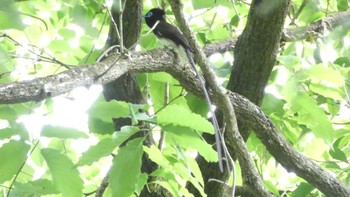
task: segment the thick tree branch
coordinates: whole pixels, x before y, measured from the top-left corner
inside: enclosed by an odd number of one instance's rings
[[[110,71],[96,81],[94,81],[95,77],[109,67],[117,59],[117,55],[111,55],[103,62],[79,67],[54,75],[27,81],[4,84],[0,84],[0,103],[4,104],[17,103],[31,101],[40,101],[50,97],[66,93],[77,87],[90,85],[106,83],[115,79],[127,72],[156,72],[163,71],[167,72],[176,78],[188,90],[199,96],[203,97],[200,86],[190,66],[185,63],[172,51],[165,49],[158,49],[150,51],[131,54],[131,59],[126,58],[121,58]],[[285,168],[290,170],[306,180],[328,196],[350,196],[350,190],[343,185],[334,177],[315,163],[296,151],[291,146],[278,130],[260,109],[252,103],[243,97],[233,92],[228,92],[229,96],[239,120],[245,121],[249,121],[258,136],[276,160],[282,164]]]
[[[117,55],[113,54],[103,61],[104,62],[74,68],[56,75],[49,76],[28,81],[4,84],[0,84],[0,103],[5,104],[18,103],[32,101],[40,101],[48,98],[66,93],[79,86],[87,86],[93,84],[103,84],[116,79],[127,72],[153,72],[164,71],[169,73],[179,80],[185,88],[199,96],[202,96],[199,86],[196,82],[197,81],[190,68],[183,63],[179,63],[179,58],[171,51],[162,49],[158,49],[142,53],[136,53],[131,55],[131,60],[123,57],[116,63]],[[249,121],[256,133],[274,157],[278,161],[286,168],[303,178],[328,196],[350,196],[350,191],[327,172],[301,154],[297,152],[293,149],[265,115],[256,106],[237,94],[228,92],[239,120],[245,121]],[[343,12],[327,18],[323,20],[333,28],[340,25],[349,25],[350,12]],[[232,50],[232,42],[224,42],[216,45],[220,47],[214,49],[206,48],[209,55],[215,51],[221,52]],[[116,65],[107,74],[95,81],[96,76],[103,72],[112,64]],[[297,36],[288,36],[292,38],[297,40]],[[311,26],[317,30],[321,29]],[[343,20],[346,19],[346,24]]]
[[[121,57],[117,54],[112,54],[101,62],[88,65],[83,65],[57,74],[25,81],[4,84],[0,84],[0,104],[8,104],[21,103],[31,101],[41,101],[45,99],[66,93],[71,91],[75,88],[81,86],[88,86],[94,84],[105,84],[118,78],[125,73],[134,71],[141,72],[148,72],[169,71],[173,65],[176,65],[176,59],[172,51],[161,49],[154,50],[142,53],[134,53],[129,57]],[[112,65],[115,65],[106,74],[98,78],[98,76]]]
[[[330,30],[340,26],[344,28],[350,28],[350,12],[339,12],[323,19],[315,22],[310,25],[301,27],[297,27],[289,28],[284,30],[282,36],[282,42],[291,42],[306,39],[310,37],[320,35],[325,29]],[[211,44],[205,46],[203,49],[207,57],[215,53],[222,53],[230,51],[233,51],[237,40],[236,38],[231,38],[233,39],[224,40]]]
[[[281,133],[274,125],[271,121],[257,106],[250,102],[245,98],[237,94],[230,92],[230,96],[231,100],[235,100],[234,105],[235,109],[240,120],[243,120],[249,123],[257,136],[263,143],[271,154],[284,168],[290,172],[293,172],[304,179],[322,192],[327,196],[339,196],[343,197],[350,196],[350,190],[336,179],[336,178],[325,170],[302,154],[296,151],[282,135]]]
[[[322,35],[323,31],[327,29],[327,30],[331,30],[337,27],[341,26],[344,28],[349,29],[350,27],[350,12],[340,12],[315,22],[307,26],[293,28],[289,28],[284,31],[282,35],[282,41],[290,42],[295,41],[306,39],[310,37],[313,37],[318,35]]]
[[[17,103],[31,101],[39,101],[49,97],[58,95],[69,91],[74,87],[85,85],[89,85],[94,83],[94,73],[102,73],[107,67],[99,66],[84,74],[83,75],[80,71],[88,68],[85,67],[75,68],[69,71],[66,71],[67,75],[61,74],[58,76],[52,76],[48,78],[39,79],[31,80],[33,81],[18,82],[18,86],[12,83],[0,85],[1,90],[0,93],[0,103],[6,104],[11,103]],[[321,28],[315,24],[319,24],[321,22],[317,22],[307,27],[303,27],[286,30],[282,39],[288,41],[293,41],[305,38],[311,35],[315,35],[315,32],[320,33]],[[329,24],[324,28],[334,28],[338,26],[350,26],[350,12],[342,12],[333,15],[322,20],[324,24]],[[231,39],[229,40],[223,41],[206,46],[204,50],[207,56],[216,53],[220,53],[232,50],[237,39]],[[99,81],[104,83],[112,81],[108,79],[114,76],[110,76],[108,77],[104,77]],[[54,80],[50,83],[61,84],[57,87],[51,87],[44,84],[49,84],[50,80]],[[7,92],[3,92],[5,86],[6,86]],[[100,65],[106,65],[105,62]],[[33,85],[27,86],[28,83]],[[120,67],[124,67],[121,64]],[[69,78],[71,77],[77,77],[75,78]],[[81,76],[84,79],[80,79]]]

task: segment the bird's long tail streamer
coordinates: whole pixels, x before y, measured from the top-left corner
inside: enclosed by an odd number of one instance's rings
[[[197,77],[199,81],[205,96],[210,112],[212,115],[212,121],[214,128],[215,132],[216,146],[218,154],[218,158],[219,166],[220,171],[223,172],[222,152],[222,148],[221,139],[220,135],[218,122],[215,114],[213,109],[212,108],[211,100],[210,99],[204,83],[200,76],[198,71],[197,69],[191,53],[187,48],[186,50],[186,54],[189,60],[191,65],[195,71]]]

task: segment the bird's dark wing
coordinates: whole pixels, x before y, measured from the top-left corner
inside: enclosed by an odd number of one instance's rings
[[[181,32],[174,26],[164,21],[160,21],[156,27],[153,31],[154,33],[157,37],[162,39],[163,38],[168,39],[172,41],[177,45],[179,46],[180,45],[186,49],[193,51],[187,40]]]

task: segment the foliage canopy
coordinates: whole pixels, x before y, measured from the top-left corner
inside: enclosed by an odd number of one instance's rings
[[[106,102],[101,95],[101,86],[81,87],[63,95],[42,101],[0,105],[0,175],[1,193],[6,196],[77,196],[88,195],[99,187],[106,173],[110,169],[109,185],[104,196],[137,196],[147,184],[148,177],[159,177],[152,182],[164,188],[174,196],[193,196],[185,185],[190,182],[202,196],[206,196],[202,174],[195,158],[197,153],[209,162],[217,162],[217,155],[211,144],[202,139],[202,134],[213,134],[213,127],[206,118],[208,110],[204,102],[190,93],[185,92],[176,79],[164,72],[156,73],[137,73],[138,84],[148,96],[149,104],[136,104],[119,101]],[[349,164],[350,150],[350,55],[350,36],[348,20],[346,24],[330,27],[325,24],[322,31],[309,34],[307,38],[283,41],[265,93],[261,108],[279,129],[296,150],[303,153],[336,176],[345,185],[350,186]],[[110,18],[103,0],[72,1],[68,2],[60,0],[26,1],[2,0],[0,10],[0,83],[4,84],[52,75],[73,67],[94,63],[101,54],[107,38]],[[185,12],[199,42],[204,46],[223,40],[235,38],[241,34],[246,24],[251,2],[219,0],[215,1],[195,0],[185,1]],[[253,132],[246,143],[265,186],[273,195],[298,196],[316,196],[322,194],[313,186],[278,164],[265,148]],[[345,0],[330,0],[310,1],[294,0],[291,5],[285,28],[300,30],[332,14],[349,11],[349,2]],[[209,57],[215,72],[224,87],[227,83],[233,60],[232,50],[224,53],[216,53]],[[127,141],[131,136],[144,131],[137,124],[141,122],[150,123],[150,129],[158,139],[162,130],[166,133],[164,139],[151,146],[143,146],[144,136]],[[138,48],[145,51],[160,47],[154,35],[146,35],[148,29],[144,23]],[[143,173],[141,169],[143,153],[160,167],[150,174]],[[132,125],[123,127],[119,133],[114,131],[113,118],[130,118]],[[235,185],[242,185],[240,166],[236,163]],[[144,6],[145,11],[157,5],[155,1],[145,1]],[[167,13],[170,20],[175,21],[169,7]],[[157,146],[160,142],[164,147],[160,150]],[[168,88],[169,94],[164,95]]]

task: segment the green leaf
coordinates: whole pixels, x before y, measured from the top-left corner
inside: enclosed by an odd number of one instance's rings
[[[138,181],[136,185],[135,192],[138,195],[136,196],[140,196],[140,194],[145,185],[147,184],[148,174],[144,173],[141,173],[141,174],[138,179]]]
[[[285,66],[289,69],[291,70],[300,67],[300,60],[301,62],[300,58],[294,55],[282,55],[284,56],[280,56],[277,58],[280,63],[281,64]]]
[[[320,19],[326,15],[322,12],[321,12],[319,7],[317,3],[316,2],[318,1],[310,1],[310,2],[306,4],[306,5],[299,16],[299,18],[297,18],[306,24],[308,24]]]
[[[296,197],[307,196],[312,192],[310,191],[314,190],[314,187],[308,183],[304,182],[301,182],[300,184],[294,192],[293,190],[291,197]]]
[[[20,172],[19,171],[21,166],[25,161],[27,157],[27,154],[30,148],[30,146],[23,141],[17,141],[11,140],[11,141],[5,144],[0,147],[0,183],[4,183],[3,182],[11,179],[15,174]]]
[[[65,52],[66,50],[71,48],[71,47],[68,42],[67,40],[55,40],[51,41],[51,42],[48,47],[49,49],[55,52]]]
[[[7,11],[14,8],[14,0],[2,0],[2,6],[0,7],[0,11]]]
[[[196,188],[200,191],[204,193],[205,192],[200,190],[203,190],[204,182],[201,172],[201,171],[196,160],[193,158],[187,158],[188,162],[190,166],[191,172],[195,178],[196,182],[197,180],[199,184],[200,182],[201,187],[200,188]],[[203,194],[202,196],[204,196]]]
[[[139,113],[135,114],[135,119],[139,120],[140,121],[146,122],[148,123],[157,124],[156,117],[152,116],[154,117],[149,116],[148,114],[143,112],[144,113]]]
[[[111,134],[116,131],[115,130],[114,125],[111,120],[107,122],[101,120],[97,118],[95,118],[89,117],[88,124],[89,130],[91,133],[104,134]]]
[[[217,152],[213,149],[211,145],[207,143],[202,139],[200,135],[192,130],[185,127],[184,127],[168,125],[166,126],[162,126],[162,129],[166,132],[168,132],[168,136],[167,134],[166,137],[171,139],[170,142],[175,142],[177,143],[173,145],[180,145],[181,147],[188,148],[188,147],[193,148],[199,152],[208,162],[216,162],[218,161]]]
[[[346,162],[348,162],[346,154],[341,150],[341,144],[343,137],[339,138],[333,143],[332,149],[329,150],[329,154],[335,159]]]
[[[92,26],[91,25],[89,22],[86,8],[79,4],[77,5],[75,5],[71,11],[70,15],[72,16],[72,22],[84,28],[84,29],[88,27],[88,25]]]
[[[165,169],[171,169],[169,161],[165,158],[160,150],[154,145],[150,146],[151,147],[144,146],[143,149],[148,155],[149,159],[150,159],[161,167],[163,167]]]
[[[143,37],[141,37],[140,44],[144,48],[150,50],[148,49],[153,49],[157,47],[157,39],[155,35],[151,34],[151,35]],[[143,29],[144,29],[147,27],[145,26]]]
[[[170,168],[160,168],[154,171],[149,175],[154,176],[156,176],[161,177],[167,180],[171,180],[176,181],[175,173],[174,172],[172,168],[172,166],[168,167]]]
[[[240,21],[239,16],[238,15],[234,15],[231,19],[230,24],[235,27],[238,27],[238,25]]]
[[[328,162],[324,164],[324,168],[328,169],[337,170],[335,171],[342,170],[342,168],[335,162],[331,161]]]
[[[216,27],[212,29],[211,29],[207,35],[207,38],[212,41],[216,41],[225,39],[229,37],[229,33],[227,29],[221,25]]]
[[[336,1],[337,3],[337,7],[339,11],[344,11],[348,9],[349,8],[349,4],[347,0],[338,0]]]
[[[334,136],[334,130],[330,121],[325,113],[316,102],[316,101],[308,96],[304,93],[299,93],[297,97],[290,103],[292,111],[299,115],[293,118],[298,121],[299,124],[304,124],[313,131],[316,136],[322,139],[328,144],[332,143]]]
[[[201,196],[205,196],[205,194],[202,186],[204,185],[202,176],[201,175],[200,170],[197,164],[194,159],[190,158],[185,158],[183,159],[189,160],[189,166],[182,164],[182,162],[178,160],[171,164],[159,149],[154,145],[150,146],[152,147],[148,147],[144,146],[144,149],[150,159],[154,162],[158,164],[161,168],[151,174],[153,176],[159,176],[169,181],[170,180],[177,181],[177,180],[174,175],[180,175],[183,179],[191,182],[198,190],[201,194]],[[196,176],[197,174],[197,178],[192,177],[190,172],[191,172]],[[187,171],[189,167],[190,171]],[[180,165],[175,165],[178,164]]]
[[[5,129],[1,129],[0,132],[0,139],[7,139],[12,137],[10,136],[16,135],[16,130],[15,130],[11,128],[3,128]]]
[[[58,126],[46,125],[42,128],[41,132],[41,136],[49,137],[53,137],[63,139],[75,139],[84,138],[88,138],[88,135],[86,134],[85,133],[73,128],[69,128]]]
[[[177,125],[185,127],[188,127],[195,130],[212,134],[214,133],[214,129],[211,123],[201,116],[197,114],[192,113],[191,111],[179,105],[170,105],[158,113],[157,121],[159,125],[163,126],[172,125],[176,126]]]
[[[17,114],[15,110],[9,105],[3,105],[1,106],[0,107],[0,119],[11,120],[15,120],[17,118]]]
[[[266,93],[263,100],[262,108],[265,113],[269,115],[269,114],[273,114],[281,116],[285,113],[283,106],[284,108],[285,101],[281,99],[279,99],[272,94],[268,93]]]
[[[56,189],[62,193],[63,197],[68,197],[83,196],[82,190],[83,188],[83,182],[81,178],[80,179],[80,174],[78,170],[74,166],[72,162],[67,156],[62,154],[57,150],[47,148],[41,150],[41,154],[42,154],[50,170],[53,182]]]
[[[25,182],[27,183],[16,182],[14,186],[15,186],[15,189],[16,193],[21,195],[22,196],[36,196],[40,195],[57,194],[59,193],[55,188],[52,182],[52,181],[45,179],[38,179],[40,180]]]
[[[332,147],[334,148],[330,150],[329,153],[333,158],[341,161],[348,162],[347,159],[346,154],[340,149],[336,147]]]
[[[141,166],[142,162],[143,148],[142,144],[143,142],[143,138],[136,138],[128,143],[118,151],[118,153],[113,160],[113,164],[110,171],[109,181],[109,185],[112,191],[112,196],[119,197],[128,197],[134,193],[138,184],[138,180],[141,175]]]
[[[154,73],[148,74],[148,78],[150,89],[149,87],[149,92],[151,96],[153,102],[153,106],[155,110],[159,110],[159,109],[164,107],[164,101],[165,97],[164,96],[166,84],[168,81],[169,85],[169,100],[171,100],[176,97],[181,93],[182,89],[180,86],[175,85],[179,84],[177,80],[167,73],[161,72],[157,73]],[[176,102],[183,97],[179,97],[175,102]]]
[[[90,117],[97,118],[106,122],[110,122],[113,118],[125,117],[129,117],[130,113],[129,107],[129,103],[122,101],[121,101],[112,100],[108,102],[104,101],[100,101],[94,104],[88,111]]]
[[[91,146],[87,151],[83,153],[77,164],[79,166],[85,165],[89,165],[103,157],[107,156],[111,154],[115,148],[119,146],[133,135],[139,131],[138,127],[133,127],[126,126],[122,127],[121,131],[114,134],[112,138],[107,138],[103,139],[94,146]]]
[[[297,121],[299,124],[303,124],[307,126],[313,132],[315,136],[320,138],[324,140],[326,144],[331,144],[333,140],[334,136],[334,130],[330,121],[324,111],[317,103],[313,98],[309,97],[306,93],[298,91],[298,87],[297,85],[296,78],[293,78],[285,84],[283,89],[281,93],[284,98],[287,102],[290,107],[291,114],[298,114],[292,118]]]
[[[91,146],[87,151],[83,153],[77,164],[79,166],[85,165],[89,165],[103,157],[110,155],[117,146],[115,140],[114,140],[111,138],[105,138],[98,142],[99,143],[94,146]]]
[[[200,1],[196,0],[191,1],[192,3],[192,5],[194,9],[198,9],[211,7],[220,6],[218,5],[230,7],[232,6],[232,3],[228,0],[219,0],[213,1],[201,0],[203,1],[199,0]]]
[[[59,30],[58,33],[59,34],[66,40],[70,39],[75,38],[76,34],[74,30],[69,29],[65,28],[63,28]]]
[[[23,30],[25,26],[24,25],[21,18],[20,19],[20,14],[17,10],[14,5],[14,1],[12,0],[1,0],[0,13],[0,21],[1,21],[0,25],[0,29],[14,29]]]
[[[340,92],[341,90],[342,89],[330,87],[322,84],[313,84],[312,82],[309,86],[309,87],[311,91],[319,94],[325,97],[327,97],[336,100],[343,100],[343,98]]]
[[[185,180],[189,181],[199,192],[201,195],[202,196],[206,196],[203,186],[204,186],[203,181],[204,180],[199,181],[197,177],[193,177],[192,174],[193,172],[191,166],[187,166],[188,162],[186,162],[186,165],[180,162],[177,162],[173,164],[175,171],[179,176]],[[185,189],[181,191],[188,194],[188,191],[183,187],[180,189]],[[190,163],[197,163],[193,160],[195,159],[189,159],[193,161]],[[199,170],[199,166],[198,169],[196,170]]]
[[[299,76],[303,79],[310,79],[314,84],[323,83],[333,86],[337,87],[341,87],[345,85],[345,81],[343,77],[332,68],[324,66],[323,64],[318,64],[314,65],[310,68],[302,71]]]
[[[340,57],[336,59],[333,63],[343,67],[349,67],[350,65],[350,61],[348,57]]]
[[[274,185],[271,181],[266,180],[263,180],[263,182],[265,186],[268,190],[269,191],[276,195],[277,197],[279,194],[278,188],[277,190],[275,183]]]
[[[207,102],[190,93],[189,93],[185,96],[187,103],[188,107],[189,105],[190,110],[197,114],[199,114],[204,117],[206,117],[208,113],[209,108],[208,107]]]
[[[350,134],[348,133],[346,134],[339,139],[338,138],[339,142],[337,146],[337,147],[341,149],[345,147],[349,147],[348,146],[350,142]]]
[[[8,139],[12,137],[12,136],[19,135],[23,141],[28,139],[29,138],[28,133],[25,129],[26,128],[17,127],[19,128],[8,128],[0,129],[0,139]]]
[[[166,189],[171,193],[173,197],[180,197],[179,191],[180,189],[181,188],[174,186],[178,184],[175,181],[171,180],[167,181],[156,181],[152,182],[154,183],[161,186]]]

